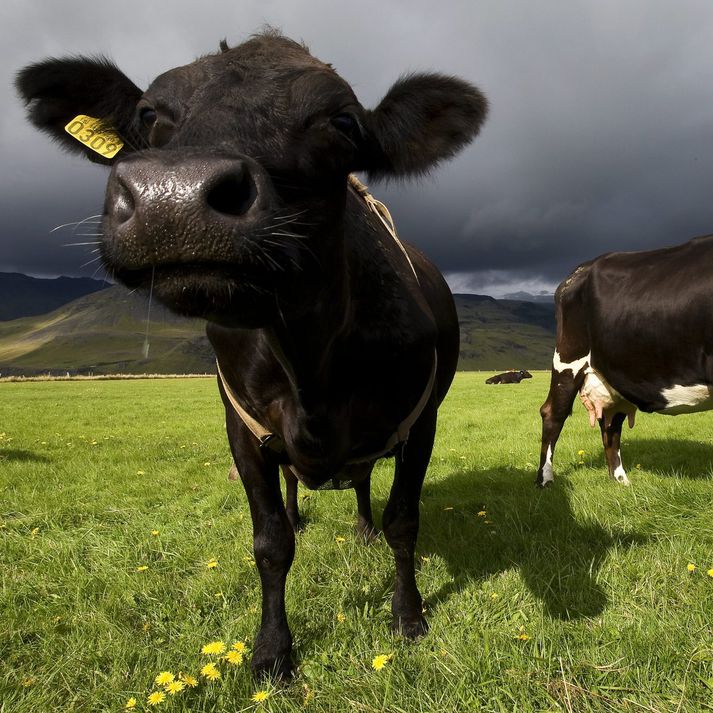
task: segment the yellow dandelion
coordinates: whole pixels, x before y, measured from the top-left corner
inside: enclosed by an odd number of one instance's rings
[[[219,598],[223,598],[223,596],[224,596],[222,591],[217,591],[219,592],[215,592],[213,596],[218,599]]]
[[[334,540],[338,543],[342,543],[346,541],[344,537],[340,536],[336,536]]]
[[[314,698],[314,693],[307,684],[303,684],[303,706],[307,706]]]
[[[214,663],[209,663],[204,666],[200,671],[201,675],[211,681],[217,680],[221,677],[221,673],[217,668]]]
[[[39,532],[39,527],[36,527],[32,529],[30,534],[31,536],[31,538],[35,538]]]
[[[148,696],[147,701],[148,705],[153,706],[159,705],[165,700],[166,696],[164,692],[157,691],[152,693]]]
[[[198,686],[198,681],[193,675],[180,673],[178,678],[188,687],[194,688]]]
[[[249,556],[244,556],[243,558],[243,562],[244,561],[250,565],[253,566],[255,565],[255,559]]]
[[[126,710],[130,710],[135,709],[135,708],[137,704],[137,699],[134,697],[130,697],[127,701],[124,707]]]
[[[499,598],[499,594],[495,592],[492,592],[490,596],[491,600],[495,600]]]
[[[206,462],[203,464],[205,467],[209,467],[211,464],[210,462]]]
[[[477,513],[478,518],[479,517],[486,517],[487,514],[486,510],[482,510]]]
[[[269,698],[270,692],[263,689],[263,691],[258,691],[252,696],[252,700],[257,703],[262,703]]]
[[[222,658],[227,662],[234,665],[238,666],[242,664],[243,660],[243,654],[235,650],[231,650]]]
[[[136,473],[138,475],[145,475],[145,471],[143,470],[137,470]]]
[[[150,568],[146,565],[143,565],[136,567],[136,571],[138,572],[142,572],[147,570]]]
[[[154,529],[153,531],[152,529],[150,534],[154,537],[156,537],[160,535],[160,531]]]
[[[522,641],[526,641],[530,639],[530,636],[525,632],[525,628],[526,627],[522,626],[519,628],[519,632],[517,638]]]
[[[439,652],[440,656],[445,658],[446,657],[448,656],[448,652],[445,648],[441,648]]]
[[[708,570],[707,573],[708,576],[713,578],[713,568],[712,568]]]
[[[242,654],[246,652],[247,648],[244,642],[240,641],[237,641],[233,643],[231,648],[236,651]]]
[[[583,450],[581,449],[577,451],[577,455],[581,457],[585,455],[586,452]]]
[[[169,683],[165,686],[165,690],[171,695],[175,695],[185,689],[186,685],[183,681],[176,680]]]
[[[393,657],[393,653],[389,654],[384,654],[376,656],[372,661],[372,668],[378,671],[384,668],[384,667]]]
[[[173,673],[167,671],[163,671],[158,674],[155,678],[155,683],[160,686],[164,686],[171,683],[176,679]]]
[[[216,558],[212,558],[207,562],[206,563],[206,567],[209,569],[217,568],[218,566],[218,562]]]
[[[344,622],[346,619],[345,613],[339,612],[336,614],[336,618],[339,623]]]
[[[226,644],[222,641],[212,641],[202,647],[201,653],[205,655],[219,655],[224,653],[226,649]]]
[[[688,563],[687,568],[688,572],[692,573],[693,572],[696,570],[696,565],[692,563]]]

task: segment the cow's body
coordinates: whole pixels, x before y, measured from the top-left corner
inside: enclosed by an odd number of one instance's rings
[[[527,370],[512,370],[507,372],[501,373],[488,378],[485,383],[488,384],[505,384],[520,383],[523,379],[532,378],[532,376]]]
[[[553,362],[550,391],[541,409],[543,428],[541,455],[537,483],[544,486],[553,479],[552,461],[556,442],[578,392],[593,425],[599,421],[610,476],[623,484],[628,484],[620,453],[621,428],[626,419],[632,427],[636,410],[673,415],[713,409],[713,291],[708,281],[713,253],[713,236],[704,236],[675,247],[651,251],[607,254],[579,266],[559,287],[556,293],[557,342]]]
[[[284,587],[295,549],[296,477],[309,488],[347,483],[356,489],[362,532],[370,531],[369,476],[377,456],[396,455],[395,479],[382,521],[385,538],[394,551],[397,577],[392,606],[395,629],[411,637],[427,630],[413,565],[421,487],[433,444],[437,408],[452,381],[458,356],[458,322],[450,290],[434,266],[416,250],[398,243],[347,180],[351,172],[364,169],[374,175],[420,175],[473,139],[486,113],[486,101],[474,87],[458,79],[431,74],[413,75],[398,81],[374,111],[363,109],[346,82],[297,43],[270,32],[160,76],[144,93],[110,63],[82,59],[50,60],[24,69],[17,81],[34,123],[70,148],[97,158],[64,134],[63,127],[76,113],[99,117],[114,128],[126,146],[114,161],[107,191],[101,248],[104,264],[126,285],[145,288],[177,312],[208,319],[208,335],[218,357],[230,448],[247,495],[253,520],[255,557],[262,584],[262,624],[254,647],[253,670],[289,672],[291,641],[284,605]],[[283,503],[278,480],[282,465],[288,481],[288,511]]]

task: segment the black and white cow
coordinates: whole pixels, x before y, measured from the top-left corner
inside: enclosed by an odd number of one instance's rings
[[[549,394],[541,409],[543,425],[540,462],[536,483],[542,487],[553,480],[553,455],[557,440],[578,392],[593,426],[599,421],[610,476],[621,484],[629,484],[620,454],[621,429],[625,419],[633,427],[636,410],[673,415],[713,409],[713,293],[709,282],[713,260],[713,236],[703,236],[678,246],[649,251],[605,254],[576,268],[559,286],[555,295],[557,331]]]

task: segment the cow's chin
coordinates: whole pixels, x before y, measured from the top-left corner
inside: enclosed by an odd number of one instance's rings
[[[165,265],[135,269],[114,268],[115,277],[128,287],[142,289],[174,312],[182,316],[205,319],[225,327],[240,328],[251,328],[263,326],[268,321],[275,302],[269,284],[260,284],[255,276],[242,274],[233,267],[223,267],[218,264],[187,264]]]

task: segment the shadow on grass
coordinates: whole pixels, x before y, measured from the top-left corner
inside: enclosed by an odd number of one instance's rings
[[[50,459],[44,456],[31,451],[16,449],[2,449],[0,452],[0,461],[36,462],[49,463]]]
[[[633,471],[635,477],[635,465],[640,464],[642,468],[661,477],[681,477],[695,479],[709,479],[713,477],[713,444],[693,440],[681,439],[658,439],[653,438],[632,440],[622,444],[622,456],[629,472]]]
[[[486,471],[455,472],[446,479],[426,484],[423,492],[418,552],[439,555],[447,564],[451,580],[426,597],[431,606],[436,606],[475,580],[483,580],[506,570],[517,569],[527,588],[542,602],[550,616],[565,619],[596,616],[604,610],[608,600],[604,589],[598,581],[599,569],[610,550],[644,543],[647,538],[637,532],[610,531],[594,520],[575,518],[570,502],[570,484],[562,477],[546,490],[535,489],[531,470],[499,468]]]

